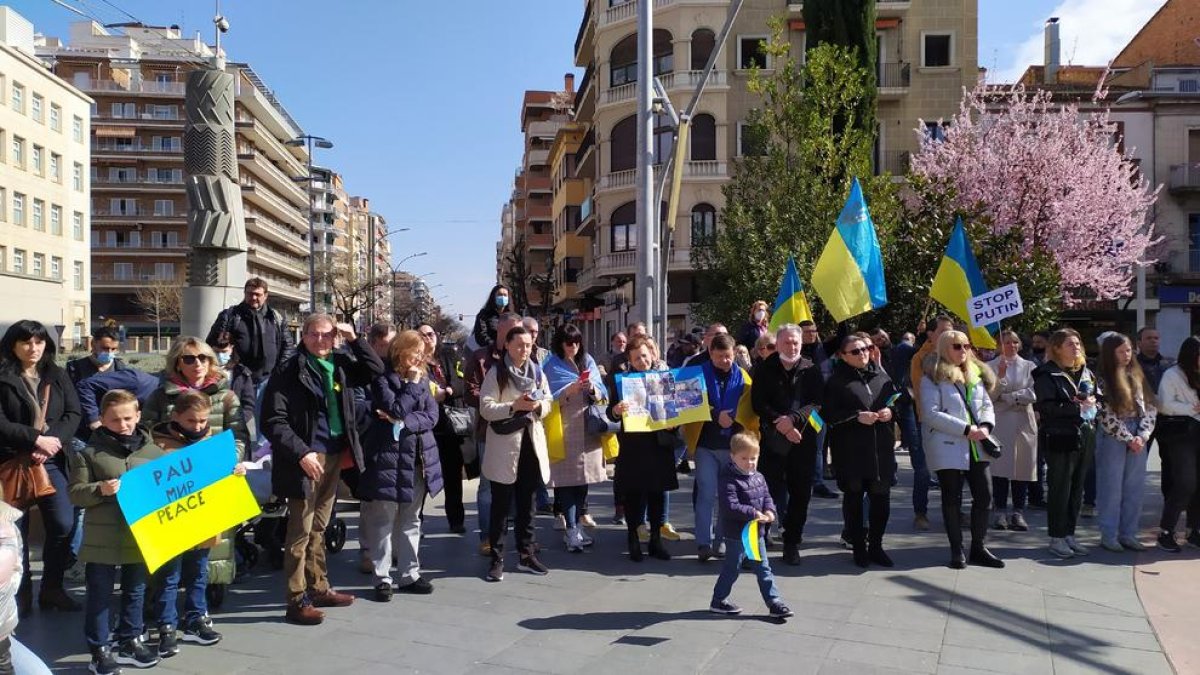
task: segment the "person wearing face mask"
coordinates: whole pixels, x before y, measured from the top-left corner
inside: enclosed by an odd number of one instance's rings
[[[67,362],[65,368],[72,383],[78,386],[80,382],[101,373],[125,370],[132,368],[119,357],[120,344],[116,327],[100,327],[93,332],[91,350],[88,356],[72,359]],[[81,423],[76,437],[78,441],[76,449],[82,449],[92,429],[85,423]]]
[[[207,598],[210,553],[221,538],[217,537],[168,561],[154,573],[155,586],[159,589],[151,603],[151,609],[157,621],[158,655],[162,658],[168,658],[179,653],[177,628],[182,629],[184,642],[205,646],[216,644],[222,637],[213,627],[208,613]],[[154,444],[168,453],[204,440],[215,434],[210,420],[213,407],[211,397],[195,389],[185,391],[176,396],[168,421],[153,426],[152,435]],[[184,617],[180,624],[177,604],[177,594],[181,584],[185,591]],[[240,463],[234,466],[233,475],[245,476],[245,469]]]
[[[231,342],[227,340],[218,340],[217,344],[212,345],[216,358],[216,363],[228,376],[229,388],[237,397],[241,405],[243,417],[245,421],[249,439],[257,438],[257,420],[254,413],[257,408],[256,389],[254,385],[252,371],[237,359],[236,353]]]
[[[477,314],[473,329],[468,344],[468,349],[475,350],[495,345],[497,340],[497,330],[501,315],[514,311],[512,304],[512,292],[508,287],[502,284],[497,284],[491,290],[486,301]]]
[[[769,333],[770,312],[768,304],[764,301],[758,300],[751,305],[748,320],[742,327],[738,335],[737,344],[745,346],[749,350],[755,349],[759,339]]]

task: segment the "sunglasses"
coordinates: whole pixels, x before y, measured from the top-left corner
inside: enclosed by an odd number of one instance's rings
[[[322,340],[334,340],[337,335],[336,329],[335,331],[325,332],[321,332],[311,331],[306,334],[313,339]]]
[[[968,351],[972,349],[971,345],[963,343],[953,343],[952,348],[956,351]]]
[[[206,364],[209,362],[209,357],[204,354],[198,354],[196,355],[182,355],[179,357],[182,362],[187,365],[196,365],[197,363]]]
[[[844,352],[847,355],[857,356],[869,352],[871,348],[864,347],[848,350]]]

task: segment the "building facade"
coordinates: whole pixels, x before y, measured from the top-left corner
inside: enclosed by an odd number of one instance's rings
[[[60,334],[59,349],[83,347],[89,334],[92,314],[89,233],[92,221],[89,205],[90,124],[91,98],[49,69],[36,55],[33,24],[7,6],[0,9],[0,218],[0,293],[5,299],[0,305],[0,326],[22,319],[36,319]]]
[[[53,72],[92,97],[90,133],[91,161],[84,180],[90,183],[90,202],[92,258],[90,264],[94,315],[125,325],[130,334],[153,333],[153,323],[137,300],[138,289],[152,283],[177,288],[186,284],[188,257],[182,138],[185,125],[184,98],[187,75],[214,55],[213,49],[197,38],[185,38],[178,27],[129,26],[117,32],[85,20],[71,24],[67,40],[45,36],[37,46],[38,56],[52,64]],[[302,303],[308,303],[308,199],[303,186],[308,150],[286,143],[304,132],[248,64],[229,63],[227,69],[235,78],[237,154],[248,238],[247,275],[267,280],[273,305],[295,320]],[[163,324],[166,333],[178,332],[178,322]]]

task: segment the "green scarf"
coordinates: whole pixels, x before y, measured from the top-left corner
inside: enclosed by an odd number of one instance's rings
[[[344,427],[339,402],[338,393],[342,386],[335,382],[334,375],[335,365],[331,358],[324,359],[308,354],[309,363],[313,365],[321,376],[325,396],[330,436],[336,438],[344,435]]]

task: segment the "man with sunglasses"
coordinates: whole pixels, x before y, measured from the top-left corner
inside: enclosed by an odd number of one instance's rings
[[[325,557],[324,532],[331,516],[343,462],[352,463],[361,471],[364,463],[352,388],[366,386],[385,372],[384,364],[363,338],[348,324],[338,324],[327,314],[314,314],[305,319],[301,346],[268,381],[263,402],[262,428],[273,449],[272,484],[274,495],[287,500],[288,520],[284,551],[284,569],[287,582],[285,621],[301,625],[317,625],[324,620],[320,607],[343,607],[353,603],[353,596],[335,591],[329,586]],[[345,343],[345,349],[336,349],[339,339]]]

